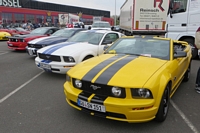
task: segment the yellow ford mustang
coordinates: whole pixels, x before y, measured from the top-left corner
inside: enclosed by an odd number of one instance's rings
[[[168,112],[170,99],[182,81],[187,81],[189,80],[191,64],[191,48],[186,42],[176,41],[166,38],[160,38],[156,37],[152,38],[148,37],[125,37],[117,40],[114,44],[107,48],[104,54],[90,59],[83,62],[74,67],[67,72],[67,80],[64,85],[64,91],[68,104],[77,109],[88,113],[95,116],[104,117],[110,119],[129,122],[143,122],[155,119],[157,121],[161,122],[165,120]]]
[[[0,30],[0,40],[8,40],[8,37],[12,36],[7,32],[1,32]]]

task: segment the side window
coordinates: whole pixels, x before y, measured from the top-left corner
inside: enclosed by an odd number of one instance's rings
[[[185,12],[187,7],[187,0],[174,0],[173,3],[173,7],[172,12],[173,14],[178,13]]]
[[[53,34],[55,32],[52,30],[53,29],[49,30],[47,34]]]
[[[110,33],[108,34],[107,34],[104,40],[107,41],[112,41],[113,42],[119,38],[118,34],[114,33]]]
[[[60,29],[52,29],[53,31],[53,33],[59,30]]]

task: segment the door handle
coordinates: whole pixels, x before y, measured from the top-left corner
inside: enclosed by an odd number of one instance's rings
[[[181,26],[188,26],[186,25],[188,24],[185,23],[181,24]]]

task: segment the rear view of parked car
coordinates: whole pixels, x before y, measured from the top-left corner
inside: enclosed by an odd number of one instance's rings
[[[102,30],[100,29],[105,30],[111,30],[111,26],[109,22],[101,21],[96,21],[98,22],[94,22],[92,25],[91,29],[94,30]]]

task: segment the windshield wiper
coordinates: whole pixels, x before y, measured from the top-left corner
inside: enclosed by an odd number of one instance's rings
[[[141,56],[141,54],[137,54],[129,53],[122,53],[120,54],[132,55]]]

